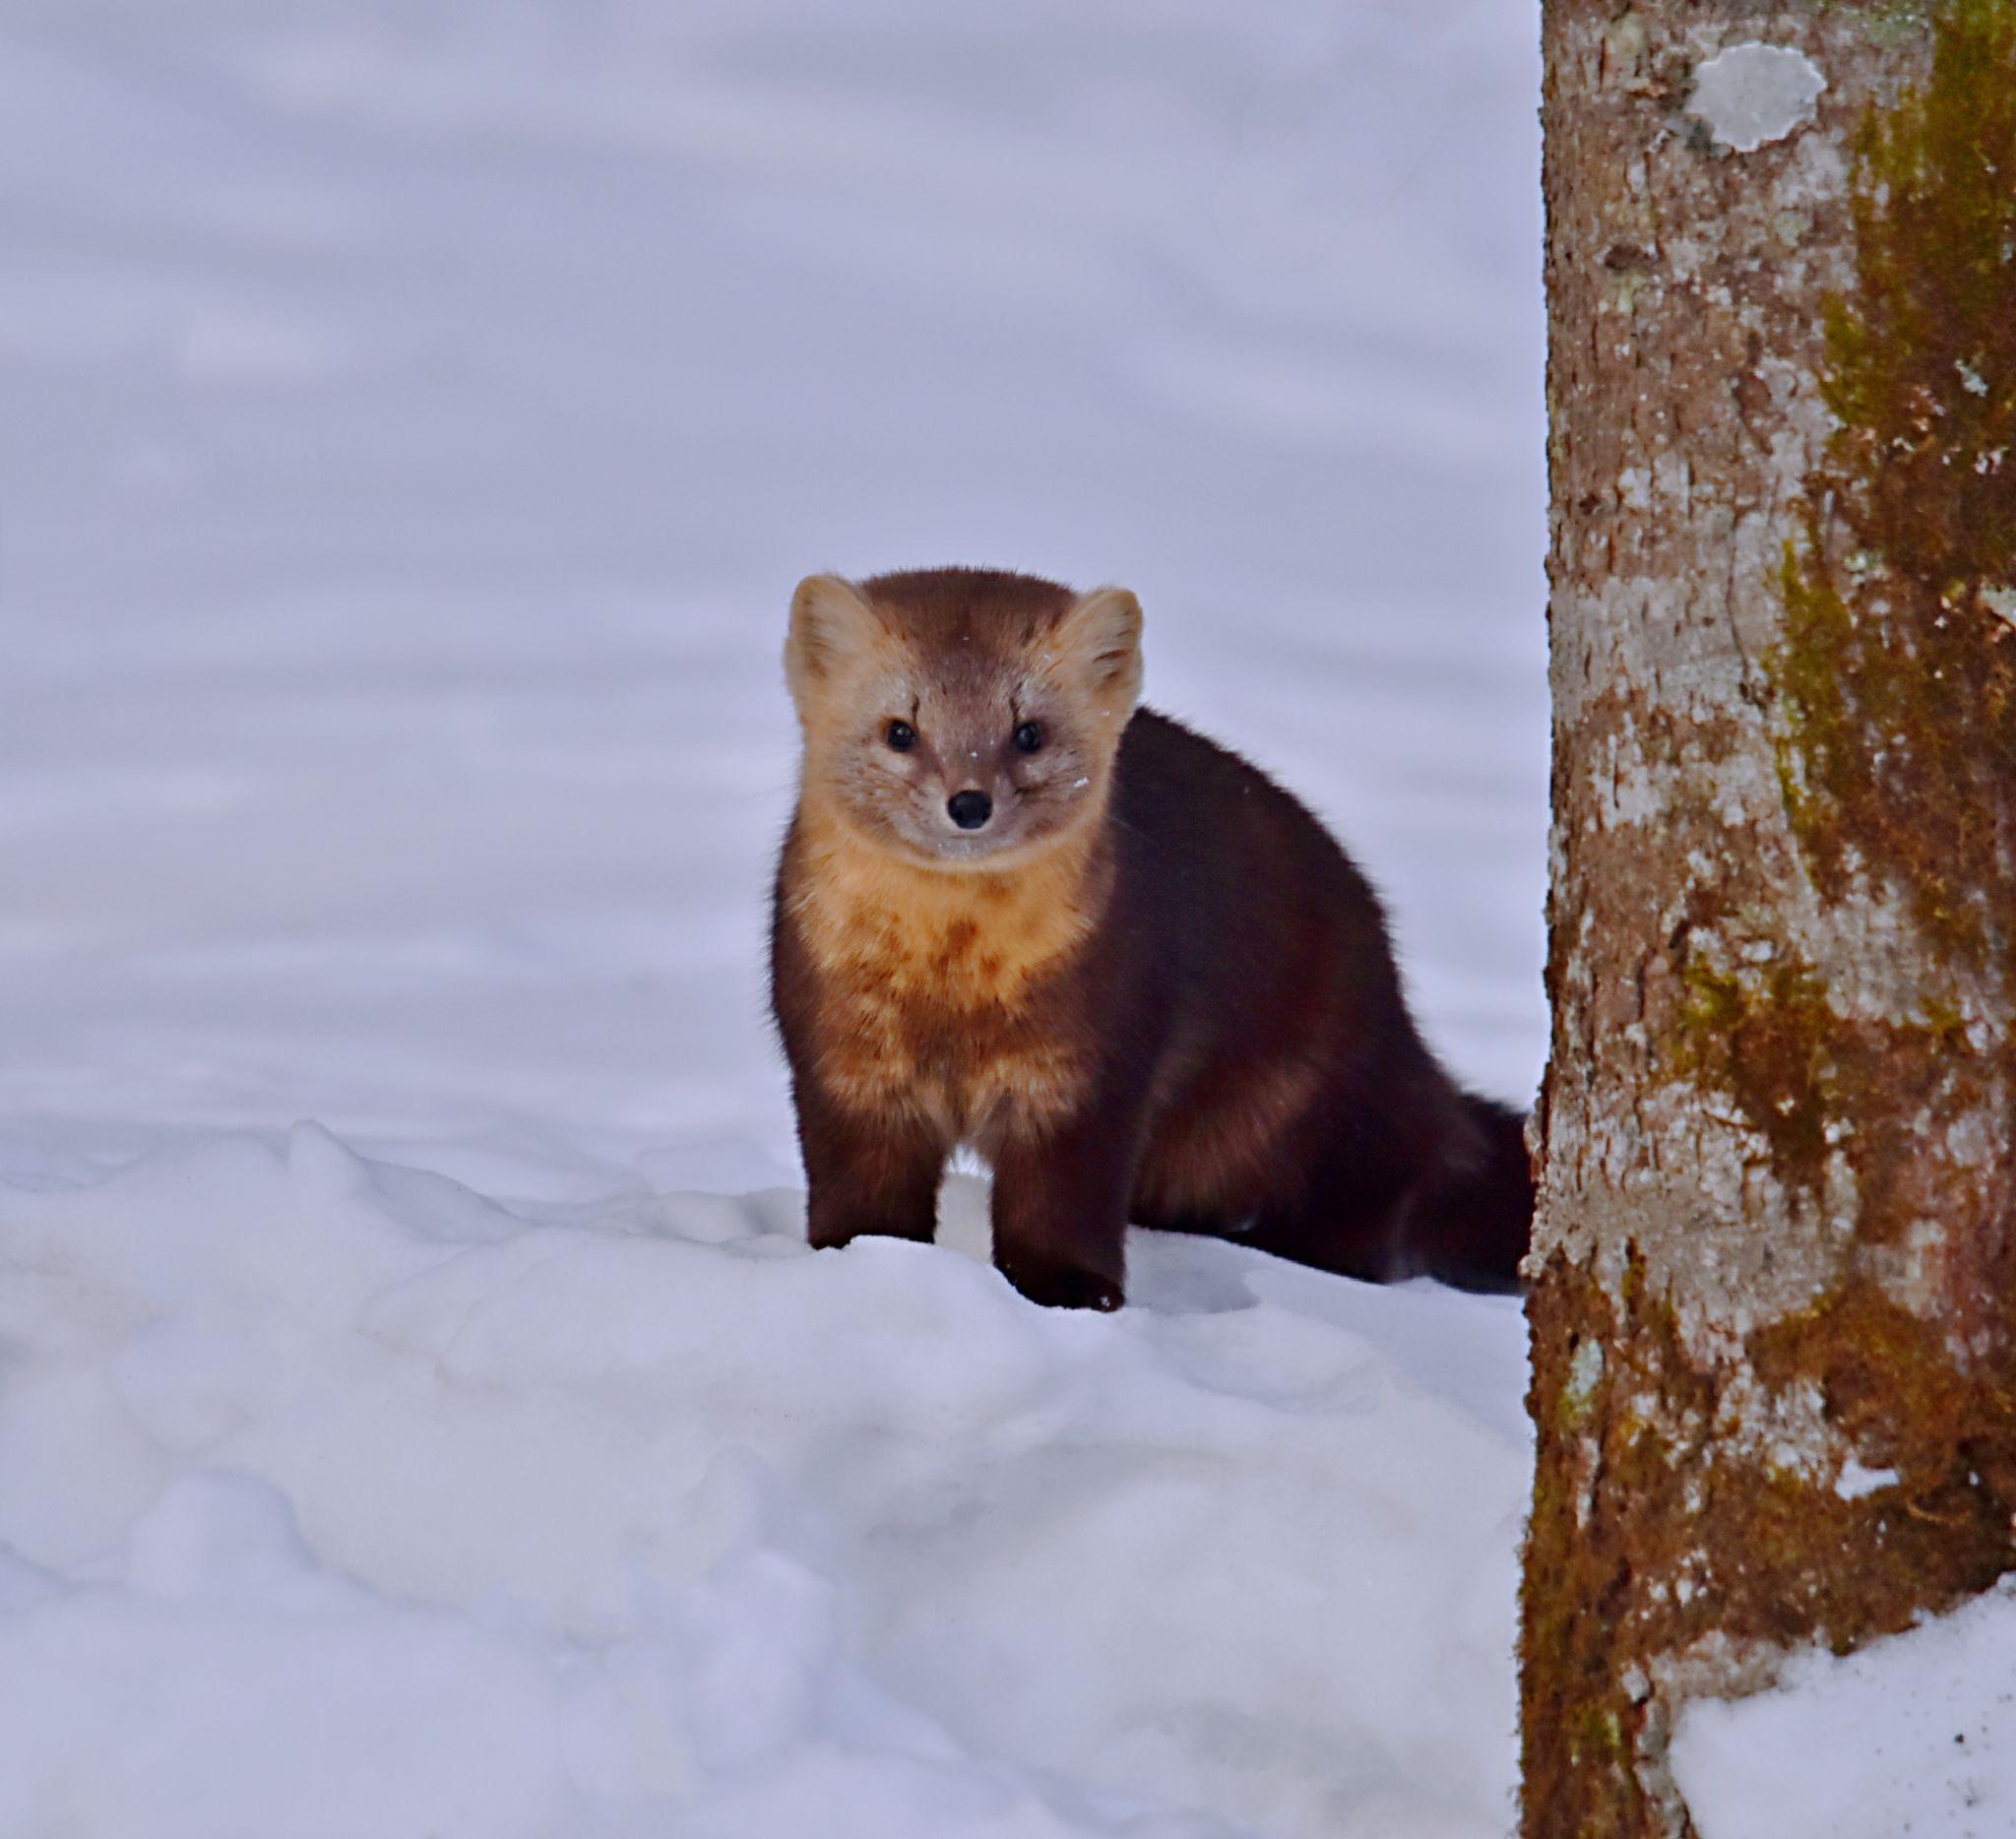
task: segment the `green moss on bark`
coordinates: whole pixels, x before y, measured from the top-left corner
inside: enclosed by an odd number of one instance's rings
[[[1615,1301],[1592,1272],[1556,1257],[1541,1274],[1528,1303],[1534,1338],[1530,1406],[1544,1440],[1525,1565],[1521,1664],[1527,1839],[1593,1839],[1664,1829],[1652,1786],[1667,1735],[1656,1670],[1706,1637],[1782,1646],[1819,1640],[1842,1651],[1981,1590],[2016,1562],[2016,1394],[2007,1358],[1957,1366],[1942,1324],[1913,1317],[1870,1281],[1855,1277],[1810,1308],[1750,1338],[1743,1363],[1701,1363],[1684,1347],[1672,1308],[1652,1294],[1635,1257]],[[1732,1385],[1744,1369],[1762,1386],[1816,1389],[1818,1422],[1870,1468],[1895,1466],[1897,1480],[1866,1498],[1841,1495],[1834,1464],[1812,1450],[1780,1450],[1732,1433]]]
[[[1781,960],[1750,976],[1717,969],[1697,957],[1684,964],[1682,978],[1687,993],[1677,1043],[1677,1070],[1728,1092],[1748,1124],[1769,1144],[1773,1169],[1787,1184],[1811,1195],[1821,1189],[1829,1151],[1829,1122],[1845,1105],[1842,1070],[1834,1050],[1839,1022],[1828,1005],[1824,984],[1808,967]]]
[[[1754,1372],[1769,1387],[1808,1381],[1819,1386],[1827,1418],[1869,1467],[1896,1470],[1898,1507],[1917,1523],[1944,1529],[1957,1551],[1940,1563],[1961,1589],[1980,1588],[2016,1562],[2016,1362],[2006,1345],[1976,1359],[1956,1359],[1955,1336],[1966,1324],[1924,1319],[1905,1307],[1867,1273],[1857,1273],[1809,1308],[1753,1336],[1747,1350]],[[1892,1582],[1912,1588],[1908,1574]]]
[[[2008,958],[2016,818],[2016,632],[1995,604],[2016,580],[2016,0],[1957,0],[1938,20],[1928,84],[1870,115],[1857,139],[1852,204],[1858,264],[1855,289],[1827,303],[1824,399],[1840,423],[1825,464],[1807,483],[1805,540],[1786,553],[1784,642],[1767,661],[1784,716],[1779,767],[1789,814],[1822,891],[1840,899],[1859,869],[1897,885],[1929,939],[1962,964]]]
[[[1961,1122],[1979,1077],[1995,1075],[1989,1056],[1977,1051],[1956,1012],[1942,1008],[1904,1022],[1847,1018],[1837,1011],[1818,970],[1776,945],[1764,964],[1734,963],[1698,948],[1680,964],[1682,997],[1667,1045],[1670,1070],[1726,1098],[1746,1125],[1763,1140],[1772,1173],[1788,1190],[1815,1203],[1824,1195],[1836,1161],[1855,1182],[1856,1210],[1865,1242],[1884,1243],[1935,1200],[1923,1185],[1929,1168],[1923,1145]],[[1726,947],[1729,920],[1705,935]]]

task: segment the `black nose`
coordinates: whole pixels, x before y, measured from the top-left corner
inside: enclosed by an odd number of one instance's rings
[[[987,794],[977,791],[968,790],[954,794],[948,801],[948,813],[959,827],[968,830],[976,830],[984,826],[991,815],[991,801]]]

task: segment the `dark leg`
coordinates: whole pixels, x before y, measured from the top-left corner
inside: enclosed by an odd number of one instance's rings
[[[864,1233],[930,1242],[935,1233],[937,1192],[949,1147],[921,1121],[850,1112],[801,1088],[798,1093],[799,1133],[808,1179],[808,1238],[815,1248],[841,1247]]]
[[[992,1206],[995,1263],[1016,1289],[1033,1301],[1047,1306],[1118,1309],[1124,1299],[1124,1243],[1137,1133],[1130,1122],[1098,1112],[1038,1135],[1014,1137],[1000,1145],[995,1156]]]

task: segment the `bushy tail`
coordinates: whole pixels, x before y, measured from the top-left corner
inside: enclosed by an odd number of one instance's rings
[[[1424,1196],[1412,1223],[1413,1262],[1418,1270],[1455,1288],[1482,1292],[1514,1293],[1521,1288],[1519,1265],[1528,1247],[1536,1193],[1524,1134],[1525,1117],[1505,1105],[1475,1095],[1464,1095],[1479,1133],[1474,1157]]]

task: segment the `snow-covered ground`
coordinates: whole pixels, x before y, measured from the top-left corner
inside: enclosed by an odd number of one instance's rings
[[[0,1535],[17,1555],[0,1566],[0,1833],[224,1835],[858,1834],[862,1836],[1500,1833],[1513,1762],[1508,1660],[1522,1481],[1516,1312],[1411,1293],[1382,1298],[1221,1246],[1167,1240],[1141,1248],[1135,1307],[1116,1320],[1031,1309],[976,1259],[894,1243],[812,1256],[788,1191],[737,1200],[630,1191],[596,1203],[509,1211],[441,1176],[364,1161],[313,1124],[279,1145],[218,1136],[159,1153],[99,1186],[7,1200]],[[969,1247],[983,1235],[976,1183],[958,1184],[947,1209]]]
[[[947,1246],[802,1250],[788,1103],[762,1012],[761,899],[793,770],[776,651],[797,575],[964,559],[1131,585],[1149,608],[1150,696],[1265,762],[1332,817],[1384,889],[1428,1032],[1469,1080],[1524,1100],[1540,1065],[1544,761],[1535,20],[1528,6],[1070,0],[997,7],[796,0],[11,2],[0,18],[0,1833],[31,1835],[551,1836],[1500,1835],[1511,1819],[1513,1555],[1527,1465],[1517,1310],[1422,1289],[1376,1293],[1219,1245],[1140,1238],[1129,1311],[1093,1321],[1029,1309],[985,1267],[978,1183],[949,1189]]]
[[[1673,1770],[1703,1839],[2008,1839],[2016,1824],[2016,1575],[1949,1615],[1841,1659],[1812,1652],[1793,1662],[1778,1688],[1735,1703],[1697,1702],[1682,1711],[1672,1747]]]

